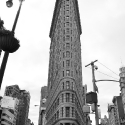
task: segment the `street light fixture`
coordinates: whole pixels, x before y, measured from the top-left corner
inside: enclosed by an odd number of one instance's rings
[[[12,0],[10,0],[6,1],[7,8],[8,6],[9,8],[13,6],[13,4]]]
[[[25,0],[19,0],[20,2],[20,4],[16,15],[14,23],[12,28],[12,32],[11,30],[9,34],[10,35],[9,39],[5,44],[4,42],[4,45],[2,40],[4,39],[1,39],[0,44],[0,50],[1,48],[4,52],[5,51],[2,63],[0,69],[0,90],[1,88],[2,82],[4,73],[6,66],[7,61],[8,59],[9,53],[15,52],[19,47],[20,46],[18,42],[18,40],[17,42],[14,38],[14,33],[18,19],[20,12],[22,4],[22,2]],[[7,7],[12,7],[13,3],[12,4],[12,0],[8,0],[6,3]],[[6,34],[5,32],[4,35]],[[9,44],[8,42],[9,41]]]

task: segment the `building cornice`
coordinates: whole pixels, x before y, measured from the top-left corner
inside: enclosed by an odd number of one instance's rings
[[[58,20],[59,10],[61,6],[61,4],[63,0],[56,0],[55,7],[53,15],[53,17],[51,25],[49,37],[51,38],[56,26],[57,20]],[[79,9],[78,5],[78,1],[77,0],[73,0],[74,5],[76,14],[76,20],[77,22],[80,35],[82,34],[81,24],[80,19]]]

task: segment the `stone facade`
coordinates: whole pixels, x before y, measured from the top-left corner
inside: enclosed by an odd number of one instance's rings
[[[82,107],[85,103],[83,99],[82,75],[81,54],[81,44],[80,42],[81,28],[79,15],[78,4],[77,0],[57,0],[55,6],[55,8],[51,27],[50,32],[51,43],[50,48],[50,58],[49,65],[48,84],[47,88],[48,94],[46,112],[46,118],[47,122],[46,125],[85,125],[85,119]]]

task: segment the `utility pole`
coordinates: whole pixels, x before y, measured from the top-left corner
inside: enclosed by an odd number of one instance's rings
[[[94,67],[95,69],[94,63],[98,61],[99,60],[96,60],[94,61],[89,64],[84,67],[86,67],[90,65],[91,65],[92,69],[92,77],[93,87],[93,91],[96,93],[97,90],[98,92],[97,87],[95,83],[97,81],[95,80]],[[94,103],[95,111],[95,117],[96,125],[99,125],[98,109],[97,104],[98,103]]]

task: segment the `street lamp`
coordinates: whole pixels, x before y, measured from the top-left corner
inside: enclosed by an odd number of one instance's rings
[[[7,7],[12,7],[13,5],[13,4],[12,0],[8,0],[6,3]]]
[[[20,2],[20,4],[17,12],[13,26],[11,32],[10,30],[8,34],[4,32],[2,32],[3,34],[1,35],[5,36],[6,34],[7,38],[5,39],[3,39],[3,36],[0,40],[0,50],[1,48],[4,52],[5,51],[3,59],[0,70],[0,90],[1,88],[2,82],[4,73],[6,66],[7,61],[8,59],[9,53],[13,53],[14,52],[18,49],[20,45],[19,46],[19,41],[15,38],[14,37],[14,33],[18,19],[20,12],[22,4],[22,2],[25,0],[19,0]],[[8,0],[6,3],[7,7],[12,7],[13,3],[12,4],[12,0]]]

